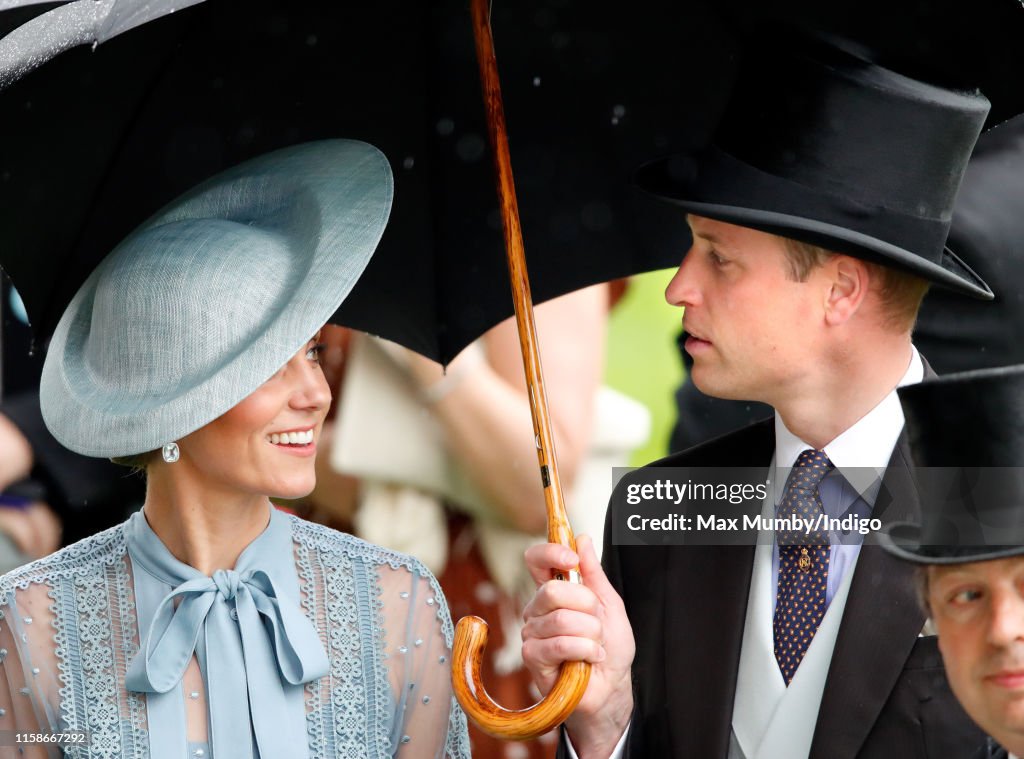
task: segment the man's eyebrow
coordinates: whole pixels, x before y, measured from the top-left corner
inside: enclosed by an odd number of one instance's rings
[[[953,567],[947,568],[943,567],[944,571],[935,572],[931,579],[934,582],[944,581],[953,582],[976,582],[980,580],[968,570]]]
[[[716,244],[722,244],[722,241],[712,233],[706,232],[697,232],[693,227],[691,220],[691,214],[686,214],[686,221],[690,229],[692,235],[709,241]]]

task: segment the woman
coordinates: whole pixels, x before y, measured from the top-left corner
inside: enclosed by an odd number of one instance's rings
[[[449,695],[451,624],[439,586],[423,566],[413,559],[277,512],[267,499],[302,497],[314,487],[314,455],[331,397],[318,362],[318,331],[349,293],[376,247],[390,210],[392,181],[387,161],[374,147],[353,141],[328,141],[277,151],[213,178],[158,213],[110,254],[72,300],[51,342],[40,391],[44,417],[55,437],[72,450],[145,468],[147,479],[146,505],[126,522],[2,578],[0,731],[66,733],[69,756],[198,758],[255,757],[467,756],[465,722]],[[5,741],[0,752],[55,756],[59,749],[31,737]]]

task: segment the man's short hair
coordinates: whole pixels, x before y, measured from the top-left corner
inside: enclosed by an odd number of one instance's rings
[[[902,270],[868,261],[863,262],[871,270],[872,280],[878,283],[878,292],[886,312],[885,321],[889,328],[900,331],[912,331],[919,309],[930,283],[918,276]],[[819,246],[780,236],[789,266],[792,279],[799,282],[806,281],[812,270],[824,264],[835,253]]]

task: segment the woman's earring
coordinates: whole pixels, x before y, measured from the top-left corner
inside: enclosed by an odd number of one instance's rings
[[[165,444],[162,449],[162,457],[165,462],[170,463],[174,463],[178,461],[180,457],[180,451],[176,442],[170,442],[172,443]]]

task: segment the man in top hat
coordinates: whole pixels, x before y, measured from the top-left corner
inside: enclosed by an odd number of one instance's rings
[[[1024,756],[1024,431],[1024,365],[957,375],[899,390],[910,446],[922,498],[922,512],[914,521],[890,525],[881,536],[882,545],[898,558],[916,564],[921,598],[938,634],[938,643],[952,689],[968,713],[992,738],[975,754],[980,759],[1001,759]]]
[[[653,464],[659,467],[753,466],[780,472],[781,493],[762,504],[767,513],[867,514],[887,522],[918,513],[909,479],[903,421],[895,389],[933,374],[910,342],[914,317],[929,282],[978,298],[991,298],[990,289],[945,246],[956,191],[989,107],[984,97],[941,89],[876,66],[848,49],[816,42],[793,44],[773,37],[770,50],[748,55],[734,95],[711,146],[698,155],[669,158],[641,169],[637,182],[685,211],[695,240],[667,290],[667,300],[685,308],[686,350],[694,357],[693,380],[703,391],[719,397],[765,401],[775,408],[774,418]],[[617,511],[612,500],[602,572],[585,537],[578,555],[552,543],[530,549],[526,560],[541,587],[526,611],[523,654],[542,692],[550,689],[562,661],[583,659],[594,663],[587,692],[567,724],[567,755],[738,759],[952,757],[971,752],[981,737],[947,688],[932,636],[921,635],[926,618],[916,602],[910,569],[873,545],[776,543],[732,546],[623,546],[611,540]],[[585,586],[546,581],[552,569],[569,570],[579,560]],[[884,472],[881,483],[847,482],[858,467]]]
[[[969,260],[973,269],[987,282],[1019,282],[1024,280],[1024,149],[1024,117],[1019,116],[980,135],[958,193],[947,245]],[[938,374],[1024,363],[1024,342],[1019,339],[1020,326],[1024,321],[1024,298],[1001,297],[992,302],[963,297],[955,291],[935,288],[923,302],[914,330],[914,343]],[[690,380],[685,380],[675,393],[678,417],[671,436],[670,452],[680,451],[770,416],[773,410],[760,403],[713,398],[699,391]],[[688,372],[694,361],[684,350],[682,358]]]

